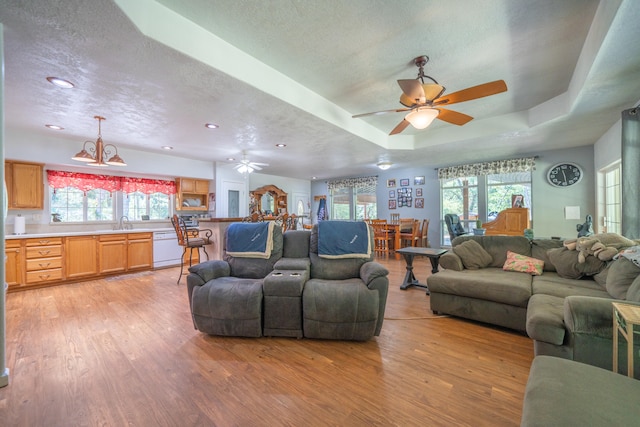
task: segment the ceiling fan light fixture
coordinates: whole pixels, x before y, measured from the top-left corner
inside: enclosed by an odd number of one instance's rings
[[[438,109],[428,108],[418,108],[406,114],[405,118],[414,128],[419,129],[424,129],[429,126],[438,115],[439,113]]]
[[[251,166],[244,164],[242,165],[240,165],[237,169],[238,172],[242,174],[248,174],[253,172],[254,170]]]
[[[389,169],[392,165],[393,163],[386,161],[382,162],[380,162],[376,165],[382,170],[386,170]]]

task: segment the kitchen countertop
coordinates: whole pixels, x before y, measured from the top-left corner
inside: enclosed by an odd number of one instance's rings
[[[134,229],[120,230],[115,230],[109,229],[99,230],[79,231],[75,232],[71,231],[55,233],[21,234],[22,235],[8,234],[4,236],[6,240],[18,239],[35,238],[65,237],[70,236],[94,235],[117,234],[142,233],[163,231],[161,232],[174,231],[173,228],[132,228]]]

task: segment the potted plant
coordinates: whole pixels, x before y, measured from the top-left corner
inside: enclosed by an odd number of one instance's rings
[[[482,227],[482,221],[478,220],[476,220],[476,228],[474,228],[473,233],[474,231],[474,235],[485,235],[485,231],[487,231],[483,228]]]

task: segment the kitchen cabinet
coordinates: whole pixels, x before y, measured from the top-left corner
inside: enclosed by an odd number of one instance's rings
[[[127,269],[127,236],[124,234],[115,234],[111,235],[103,235],[99,236],[98,240],[99,274],[108,274],[120,272],[125,272]]]
[[[98,252],[97,237],[93,235],[85,235],[81,236],[65,237],[65,256],[66,278],[73,279],[94,276],[98,275]]]
[[[176,178],[176,210],[181,211],[208,211],[208,203],[209,181],[189,178]]]
[[[61,238],[33,238],[31,239],[26,239],[25,242],[26,285],[36,284],[63,280],[62,262],[63,250]]]
[[[17,240],[8,240],[5,244],[5,281],[10,289],[19,287],[24,284],[23,277],[23,251],[21,241]]]
[[[127,270],[151,269],[153,265],[153,246],[152,233],[129,233],[127,236],[128,245],[127,250]]]
[[[5,163],[5,179],[7,190],[8,205],[9,209],[43,209],[43,195],[44,191],[43,172],[43,165],[38,163],[21,162],[17,161],[7,160]]]

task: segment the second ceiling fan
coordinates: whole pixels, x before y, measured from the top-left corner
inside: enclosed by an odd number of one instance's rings
[[[418,129],[424,129],[436,118],[452,124],[461,126],[471,121],[474,117],[441,107],[457,103],[484,97],[507,91],[506,83],[502,80],[498,80],[467,88],[444,96],[445,88],[434,79],[424,74],[424,67],[429,60],[428,56],[424,55],[414,58],[414,63],[419,69],[417,79],[397,80],[403,92],[399,102],[407,108],[394,109],[360,114],[352,116],[353,118],[397,112],[408,112],[404,119],[391,131],[390,135],[399,134],[411,124]],[[433,82],[424,83],[425,77]]]

